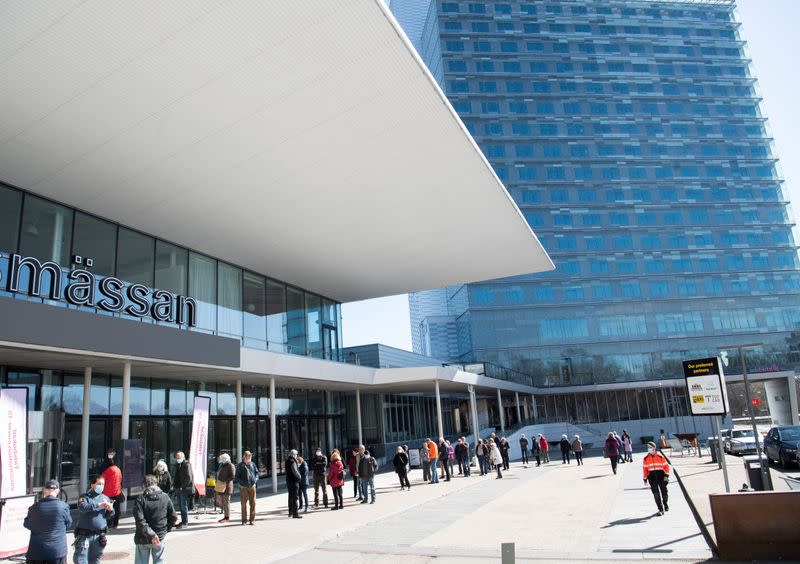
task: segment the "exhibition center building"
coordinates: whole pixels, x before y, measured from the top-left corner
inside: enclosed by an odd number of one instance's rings
[[[516,420],[529,416],[534,388],[518,379],[441,365],[393,368],[359,365],[343,354],[341,303],[551,269],[552,262],[418,55],[381,1],[274,4],[259,2],[170,4],[61,3],[42,6],[15,0],[3,9],[13,26],[0,35],[0,297],[0,385],[28,387],[30,492],[55,475],[73,500],[109,449],[135,437],[144,441],[146,468],[189,447],[194,396],[210,396],[209,457],[225,451],[235,459],[249,449],[275,485],[288,449],[343,448],[363,442],[380,454],[393,443],[479,431],[477,398],[516,397]]]

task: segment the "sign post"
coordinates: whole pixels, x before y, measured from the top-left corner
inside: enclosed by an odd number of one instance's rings
[[[719,357],[684,361],[683,366],[689,399],[690,410],[693,416],[711,416],[715,434],[717,439],[718,455],[722,467],[726,493],[730,492],[730,488],[726,462],[722,445],[719,421],[719,417],[724,418],[728,411],[728,401],[723,370]]]

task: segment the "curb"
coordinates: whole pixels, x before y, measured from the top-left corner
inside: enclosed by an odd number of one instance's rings
[[[686,501],[702,534],[714,556],[714,558],[719,558],[718,548],[715,541],[709,531],[698,511],[691,497],[676,468],[670,459],[662,451],[662,455],[666,458],[669,463],[673,473],[676,478]]]

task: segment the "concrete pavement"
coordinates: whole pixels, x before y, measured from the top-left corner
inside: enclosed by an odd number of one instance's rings
[[[239,525],[238,504],[233,505],[231,524],[217,524],[218,515],[192,516],[189,528],[170,533],[167,539],[167,562],[212,563],[239,557],[251,562],[295,561],[332,562],[395,562],[400,558],[413,562],[461,560],[499,561],[501,542],[516,542],[516,559],[543,561],[618,561],[622,560],[698,562],[712,556],[676,483],[670,486],[670,511],[663,517],[655,516],[656,508],[649,489],[641,483],[641,455],[637,455],[634,464],[620,465],[618,475],[613,475],[608,461],[601,457],[587,458],[585,466],[563,465],[556,460],[539,468],[514,463],[501,481],[489,476],[455,477],[451,482],[434,485],[421,483],[421,470],[412,471],[412,490],[400,491],[395,474],[378,475],[378,503],[363,505],[353,503],[351,483],[345,486],[346,504],[344,511],[312,510],[300,521],[286,518],[286,495],[259,497],[257,522],[253,527]],[[132,519],[127,517],[110,537],[106,561],[133,562]]]

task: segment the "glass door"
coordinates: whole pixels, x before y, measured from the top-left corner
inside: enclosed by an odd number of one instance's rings
[[[337,328],[331,325],[323,324],[322,329],[322,333],[323,359],[338,360],[338,333]]]

